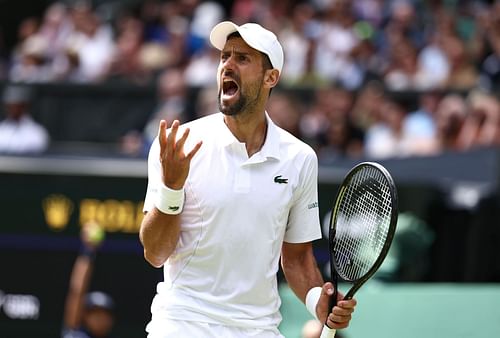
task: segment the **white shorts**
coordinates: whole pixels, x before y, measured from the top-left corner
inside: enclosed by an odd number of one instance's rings
[[[235,327],[209,323],[190,321],[185,321],[165,319],[159,320],[157,319],[152,321],[147,325],[146,330],[148,333],[148,338],[249,338],[284,338],[284,336],[280,334],[278,330],[264,330],[260,329]]]

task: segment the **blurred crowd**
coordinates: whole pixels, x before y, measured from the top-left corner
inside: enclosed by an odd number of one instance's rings
[[[220,55],[208,42],[208,34],[215,24],[227,18],[238,23],[258,22],[278,35],[285,51],[285,63],[279,88],[271,97],[268,110],[277,123],[317,149],[321,162],[330,162],[340,157],[372,157],[377,158],[436,154],[448,150],[460,151],[483,146],[500,145],[500,107],[498,93],[500,86],[500,0],[456,0],[236,0],[228,2],[193,0],[145,0],[120,2],[99,0],[99,7],[89,1],[52,2],[41,18],[27,17],[19,24],[17,43],[0,67],[0,80],[27,83],[63,82],[80,83],[100,83],[108,81],[124,81],[139,85],[155,83],[158,90],[158,110],[151,113],[151,120],[143,131],[124,135],[125,148],[132,153],[146,147],[136,147],[137,141],[150,142],[157,132],[157,120],[178,118],[184,121],[217,111],[215,73]],[[195,117],[186,111],[189,88],[198,88]]]

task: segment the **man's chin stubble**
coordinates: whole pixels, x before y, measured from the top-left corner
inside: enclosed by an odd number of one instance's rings
[[[221,96],[219,93],[219,98],[218,103],[219,109],[224,115],[231,116],[239,115],[242,111],[244,106],[245,106],[246,100],[243,98],[239,98],[235,103],[231,105],[231,104],[224,105],[221,101]]]

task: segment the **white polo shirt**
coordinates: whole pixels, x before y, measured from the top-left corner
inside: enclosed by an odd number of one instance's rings
[[[197,321],[252,328],[276,329],[281,320],[279,309],[281,302],[278,294],[277,275],[282,242],[299,243],[312,241],[321,237],[317,192],[317,156],[310,147],[273,123],[266,114],[268,126],[265,142],[261,150],[249,158],[244,144],[239,142],[226,126],[221,112],[184,124],[191,129],[186,148],[191,150],[195,143],[202,139],[203,145],[193,159],[190,172],[185,185],[185,203],[181,218],[181,233],[177,247],[164,266],[164,282],[158,284],[157,293],[152,306],[153,319],[165,318]],[[156,139],[151,148],[148,161],[149,178],[144,210],[148,211],[153,208],[158,187],[161,183],[161,168],[159,160],[159,145]]]

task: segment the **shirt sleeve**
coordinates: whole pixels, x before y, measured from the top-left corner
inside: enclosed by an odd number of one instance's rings
[[[295,198],[290,211],[288,222],[285,234],[284,241],[290,243],[300,243],[312,241],[322,237],[319,217],[318,196],[318,162],[317,157],[312,149],[307,154],[299,170],[300,183],[295,193]]]

